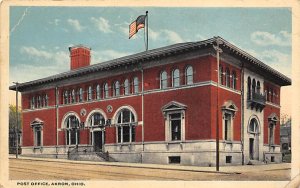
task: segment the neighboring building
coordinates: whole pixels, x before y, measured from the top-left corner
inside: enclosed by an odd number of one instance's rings
[[[94,148],[93,151],[108,152],[109,156],[118,161],[166,164],[171,163],[178,163],[185,165],[216,166],[216,125],[219,118],[220,156],[220,165],[230,165],[247,164],[252,161],[267,162],[281,162],[282,158],[280,150],[280,87],[292,84],[290,79],[220,37],[216,37],[204,41],[181,43],[147,51],[101,63],[90,65],[90,49],[81,45],[70,48],[71,70],[60,74],[24,83],[18,85],[18,89],[22,94],[23,136],[22,154],[29,156],[51,157],[66,158],[68,153],[73,151],[76,146],[80,149]],[[224,51],[220,54],[219,89],[219,101],[217,109],[217,62],[215,46],[217,40],[222,43],[219,47]],[[10,90],[15,90],[16,86],[11,86]]]
[[[282,124],[280,128],[280,139],[281,147],[281,151],[284,155],[286,154],[290,154],[291,152],[291,119],[289,119],[286,123]]]
[[[9,154],[16,154],[17,142],[17,136],[16,132],[17,132],[15,128],[9,128]],[[19,129],[18,133],[19,132],[18,138],[19,142],[18,143],[20,147],[21,145],[21,139],[22,133]],[[21,148],[19,148],[19,155],[21,152]]]

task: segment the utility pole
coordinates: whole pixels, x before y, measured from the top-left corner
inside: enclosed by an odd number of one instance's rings
[[[20,83],[16,82],[12,82],[15,84],[16,84],[16,128],[15,126],[16,132],[16,158],[18,158],[19,146],[19,130],[18,123],[19,125],[18,118],[18,84]]]
[[[213,47],[216,51],[217,61],[217,104],[216,121],[216,171],[219,171],[219,138],[219,84],[220,80],[219,69],[220,60],[219,55],[223,52],[221,48],[218,46],[223,43],[222,42],[218,37],[214,37],[215,39],[215,43],[217,43],[213,45]]]

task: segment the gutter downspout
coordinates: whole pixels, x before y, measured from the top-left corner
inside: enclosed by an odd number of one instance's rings
[[[58,158],[58,88],[56,85],[55,90],[55,102],[56,118],[56,158]]]
[[[143,159],[144,145],[144,71],[142,65],[141,65],[142,81],[142,150],[141,159],[141,163],[143,163]]]
[[[244,161],[244,64],[242,61],[241,68],[242,68],[241,71],[241,144],[242,160],[242,164],[243,166],[245,162]]]

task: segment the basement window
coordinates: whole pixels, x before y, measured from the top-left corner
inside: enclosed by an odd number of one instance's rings
[[[275,157],[273,156],[271,156],[271,162],[275,162]]]
[[[226,156],[226,163],[232,163],[232,156]]]
[[[180,156],[169,156],[169,164],[180,164],[181,158],[180,160]]]

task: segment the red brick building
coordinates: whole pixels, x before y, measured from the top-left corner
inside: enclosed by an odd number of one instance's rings
[[[290,79],[242,50],[219,37],[215,37],[204,41],[182,43],[147,51],[101,63],[90,65],[90,49],[83,46],[76,46],[69,49],[71,58],[70,71],[45,78],[24,83],[18,85],[18,89],[22,94],[23,135],[22,148],[23,155],[32,156],[66,158],[68,153],[76,146],[83,151],[91,151],[108,152],[110,157],[118,161],[169,164],[167,163],[179,163],[185,165],[191,165],[214,166],[216,159],[216,121],[219,120],[220,158],[220,165],[247,164],[251,161],[274,162],[281,162],[280,143],[280,87],[292,84]],[[219,85],[218,80],[216,51],[214,47],[216,40],[221,41],[221,48],[219,72]],[[217,90],[220,94],[217,105]],[[11,86],[10,90],[15,90],[16,86]]]

